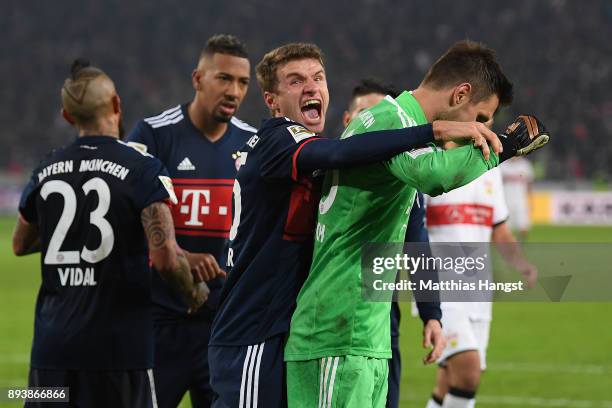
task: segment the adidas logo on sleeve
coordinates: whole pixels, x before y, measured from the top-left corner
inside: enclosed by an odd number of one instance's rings
[[[179,164],[177,167],[177,170],[185,171],[190,170],[195,170],[195,166],[192,163],[188,157],[185,157]]]

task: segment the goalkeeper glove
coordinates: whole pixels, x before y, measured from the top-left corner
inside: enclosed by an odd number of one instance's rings
[[[542,147],[549,142],[549,133],[541,122],[534,115],[519,115],[516,120],[507,127],[504,133],[498,134],[503,147],[503,151],[500,156],[500,163],[514,156],[524,156]]]

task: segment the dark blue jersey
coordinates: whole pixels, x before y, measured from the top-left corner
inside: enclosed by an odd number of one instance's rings
[[[213,144],[190,121],[186,103],[165,111],[158,115],[140,121],[128,136],[128,143],[140,148],[160,159],[169,171],[179,202],[171,208],[179,246],[190,252],[207,252],[213,254],[222,268],[225,263],[228,236],[232,219],[232,189],[237,169],[237,153],[257,130],[236,118],[232,118],[223,136]],[[157,321],[170,321],[188,317],[187,308],[182,295],[162,281],[159,276],[154,276],[153,289],[154,315]],[[207,302],[195,316],[212,319],[217,303],[223,282],[220,278],[208,283],[211,293]]]
[[[140,152],[109,136],[86,136],[79,138],[72,144],[49,155],[34,172],[22,195],[19,210],[25,220],[38,225],[40,234],[42,281],[37,300],[31,366],[40,369],[145,369],[153,366],[153,338],[151,304],[151,277],[146,240],[141,223],[140,212],[148,205],[174,196],[168,175],[160,161]]]
[[[287,332],[298,293],[307,275],[311,262],[313,243],[313,232],[316,220],[316,209],[320,196],[321,177],[315,177],[311,174],[299,174],[296,167],[297,156],[304,145],[318,138],[301,125],[284,118],[273,118],[265,121],[258,133],[249,140],[240,156],[240,166],[234,187],[234,219],[230,236],[230,246],[227,259],[228,277],[221,295],[221,303],[213,324],[210,344],[218,346],[229,345],[237,346],[259,343],[277,334]]]

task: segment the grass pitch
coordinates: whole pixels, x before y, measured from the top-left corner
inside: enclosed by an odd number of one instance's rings
[[[488,357],[488,371],[484,374],[477,398],[479,408],[514,407],[555,407],[612,408],[612,303],[495,303]],[[11,250],[11,234],[15,219],[0,218],[0,389],[26,386],[29,357],[33,328],[34,306],[40,280],[39,257],[35,255],[19,258],[13,256]],[[403,362],[401,408],[424,407],[434,384],[435,367],[422,365],[420,361],[425,352],[420,346],[421,322],[409,314],[409,304],[402,304],[401,341]],[[535,227],[530,236],[530,242],[612,242],[612,228],[586,227]],[[23,404],[2,402],[7,400],[0,395],[0,406],[19,407]],[[190,407],[186,399],[180,407]]]

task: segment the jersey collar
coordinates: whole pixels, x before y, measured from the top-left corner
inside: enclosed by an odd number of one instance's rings
[[[428,123],[425,114],[416,98],[408,91],[404,91],[395,99],[400,106],[408,115],[413,117],[418,124],[424,124]]]
[[[92,144],[111,143],[116,142],[120,140],[115,137],[106,135],[89,135],[85,136],[78,136],[74,143],[79,145],[86,144]]]
[[[190,129],[201,138],[202,138],[207,142],[214,146],[220,145],[226,140],[228,135],[231,131],[233,126],[230,119],[227,124],[226,130],[222,136],[215,142],[211,142],[193,123],[189,115],[188,106],[189,108],[190,103],[186,103],[181,105],[181,109],[184,117],[185,122]]]

